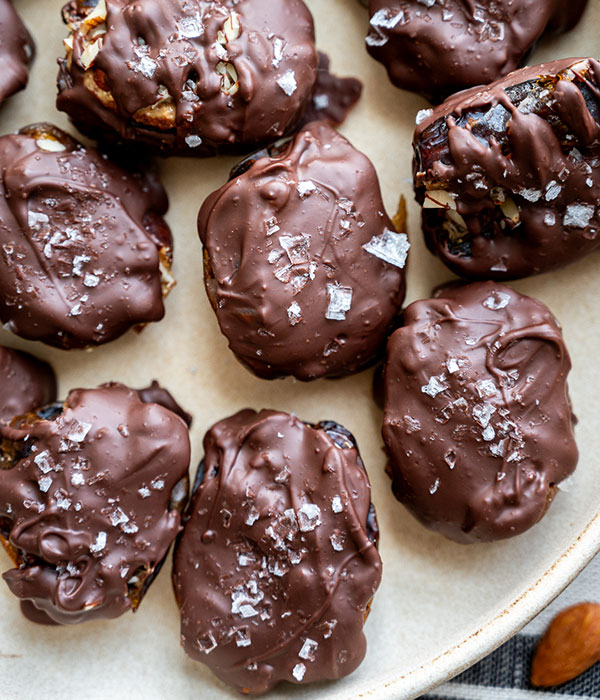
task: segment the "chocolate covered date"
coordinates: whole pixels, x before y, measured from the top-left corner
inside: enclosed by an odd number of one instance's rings
[[[558,484],[574,471],[578,456],[573,434],[573,420],[566,382],[571,363],[559,326],[545,305],[496,282],[478,282],[442,288],[435,298],[414,302],[405,310],[404,323],[390,338],[384,374],[385,402],[383,433],[394,494],[424,525],[462,543],[496,540],[521,534],[541,519],[555,495]]]
[[[374,594],[381,580],[381,562],[377,549],[378,530],[367,476],[352,435],[332,421],[309,426],[290,414],[263,410],[259,414],[247,409],[214,425],[204,438],[205,457],[184,530],[176,548],[173,578],[176,596],[181,610],[181,636],[183,647],[191,657],[208,665],[219,678],[241,692],[258,694],[270,690],[282,681],[304,684],[320,680],[341,678],[352,672],[362,661],[366,648],[363,626]]]
[[[199,213],[198,228],[204,248],[206,289],[220,326],[237,358],[260,377],[269,378],[291,375],[303,380],[346,375],[360,370],[379,357],[404,298],[406,258],[410,247],[406,233],[398,232],[384,211],[377,175],[371,162],[328,124],[313,121],[286,144],[257,153],[241,162],[234,170],[230,181],[207,198]]]
[[[599,246],[600,154],[600,65],[595,59],[564,59],[517,71],[498,82],[453,96],[433,111],[420,114],[414,138],[414,184],[417,201],[422,205],[422,222],[427,245],[455,273],[469,279],[515,279],[555,269],[583,256]]]
[[[16,566],[3,575],[11,591],[22,600],[24,615],[37,622],[71,624],[99,618],[112,618],[136,609],[181,528],[181,511],[186,502],[190,444],[186,425],[180,417],[158,404],[143,402],[138,393],[119,384],[106,384],[95,390],[72,390],[64,404],[54,404],[0,426],[0,539]]]
[[[164,314],[163,298],[175,283],[170,272],[172,252],[171,233],[163,217],[168,207],[167,195],[159,182],[149,173],[140,174],[123,169],[95,150],[84,147],[64,132],[48,124],[35,124],[0,139],[0,319],[9,330],[26,339],[37,340],[65,349],[80,348],[106,343],[120,336],[130,328],[161,319]]]
[[[312,16],[302,0],[160,0],[150,3],[133,0],[72,0],[62,12],[71,34],[65,41],[66,55],[60,62],[58,108],[67,112],[77,126],[93,138],[143,144],[168,155],[206,156],[219,152],[250,150],[253,145],[275,141],[297,124],[313,96],[318,64]]]
[[[418,92],[437,103],[454,92],[493,81],[516,69],[545,30],[566,31],[577,23],[588,0],[573,0],[567,3],[562,0],[480,0],[476,3],[459,0],[369,0],[370,30],[365,42],[369,53],[386,67],[390,79],[396,86]]]

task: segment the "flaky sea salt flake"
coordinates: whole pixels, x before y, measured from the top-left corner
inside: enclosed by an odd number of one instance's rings
[[[322,525],[320,508],[315,504],[309,503],[305,503],[298,509],[297,516],[299,529],[303,532],[307,532],[315,530],[315,528]]]
[[[311,662],[315,660],[315,653],[319,646],[317,642],[309,638],[307,638],[304,642],[300,651],[298,655],[300,658]]]
[[[279,77],[276,81],[278,85],[286,95],[291,96],[295,92],[297,88],[297,84],[294,71],[293,70],[289,70]]]
[[[389,264],[393,265],[401,269],[405,267],[408,254],[411,246],[405,233],[397,233],[389,229],[385,229],[382,235],[372,237],[370,241],[362,246],[365,251]]]
[[[327,283],[327,291],[329,298],[329,305],[325,315],[326,319],[338,321],[346,320],[346,313],[351,310],[353,291],[351,287],[342,286],[338,283]]]
[[[296,681],[301,682],[303,679],[306,671],[306,667],[303,663],[299,663],[294,666],[292,673],[293,676]]]

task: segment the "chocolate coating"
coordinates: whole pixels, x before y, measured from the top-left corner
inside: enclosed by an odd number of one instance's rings
[[[359,100],[362,94],[363,86],[357,78],[349,77],[342,78],[330,72],[330,58],[319,50],[318,55],[319,61],[317,78],[312,99],[308,104],[299,128],[313,121],[324,120],[336,125],[342,124],[351,110]]]
[[[163,387],[154,379],[150,386],[136,391],[141,399],[144,403],[156,403],[166,408],[182,418],[188,427],[190,428],[193,420],[192,416],[181,407],[169,391]]]
[[[62,12],[71,30],[72,47],[60,66],[58,108],[68,113],[78,128],[93,137],[145,144],[166,154],[205,156],[220,152],[247,150],[256,145],[277,140],[297,124],[312,96],[317,74],[317,57],[312,16],[302,0],[190,0],[161,0],[155,3],[142,0],[106,0],[106,21],[90,14],[95,4],[73,1]]]
[[[520,70],[493,84],[454,96],[425,117],[417,127],[414,139],[415,198],[424,206],[422,220],[427,245],[451,270],[468,279],[515,279],[557,268],[582,257],[599,246],[600,214],[597,205],[600,198],[600,64],[593,59],[566,59]]]
[[[220,326],[237,358],[261,378],[291,375],[303,380],[354,373],[377,359],[405,295],[404,267],[409,246],[405,233],[398,234],[384,210],[376,173],[369,159],[325,122],[312,122],[278,153],[262,154],[241,164],[232,180],[208,197],[199,213],[198,230],[205,249],[205,285]]]
[[[567,3],[562,0],[479,0],[475,2],[467,0],[369,0],[370,30],[366,42],[368,52],[386,67],[390,79],[396,86],[418,92],[436,103],[454,92],[493,81],[516,69],[545,30],[565,31],[577,24],[588,0],[575,0]]]
[[[414,302],[405,311],[405,325],[390,337],[385,373],[385,408],[383,431],[394,494],[426,526],[462,543],[496,540],[520,534],[542,519],[559,483],[574,471],[578,458],[566,381],[571,364],[558,324],[547,308],[540,302],[495,282],[483,282],[449,287],[441,291],[437,298]]]
[[[352,672],[364,658],[366,643],[362,630],[371,600],[381,580],[381,561],[376,548],[377,531],[368,478],[351,434],[332,422],[310,426],[283,412],[245,410],[214,425],[204,438],[205,457],[203,479],[193,499],[184,531],[175,551],[174,587],[181,610],[182,645],[191,657],[207,664],[222,681],[245,693],[264,693],[283,680],[299,683],[339,678]]]
[[[130,609],[135,610],[181,528],[181,510],[187,497],[187,473],[190,455],[189,433],[182,419],[160,405],[143,403],[136,392],[118,384],[107,384],[93,390],[72,390],[63,406],[58,405],[0,427],[0,538],[17,567],[3,574],[11,591],[25,602],[24,612],[37,621],[51,621],[66,624],[101,618],[115,618]]]
[[[163,294],[173,285],[169,273],[172,243],[170,231],[162,216],[169,207],[164,189],[152,176],[131,173],[121,168],[93,149],[84,148],[63,132],[47,124],[39,124],[0,138],[0,318],[16,335],[68,349],[97,345],[113,340],[135,325],[159,320],[164,316]]]
[[[0,104],[7,98],[26,87],[28,79],[28,67],[33,58],[35,50],[34,41],[9,0],[0,0]]]
[[[0,423],[9,421],[14,417],[28,413],[41,406],[51,403],[56,400],[56,377],[51,366],[27,353],[15,350],[4,346],[0,346]]]

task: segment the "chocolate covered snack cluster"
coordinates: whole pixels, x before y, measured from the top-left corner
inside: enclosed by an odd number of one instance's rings
[[[367,51],[385,66],[392,82],[399,87],[420,93],[437,103],[451,93],[493,81],[516,69],[545,30],[565,31],[577,24],[588,0],[480,0],[476,3],[459,0],[369,0],[370,30],[366,40]]]
[[[165,191],[154,177],[126,171],[93,149],[83,147],[62,131],[47,124],[37,124],[0,138],[0,320],[17,335],[67,349],[99,345],[115,339],[134,326],[160,320],[164,314],[163,297],[174,283],[170,273],[172,242],[170,230],[162,217],[168,205]]]
[[[181,527],[181,511],[186,501],[190,446],[187,428],[182,419],[160,405],[144,403],[137,393],[119,384],[106,384],[95,390],[72,390],[64,404],[52,405],[13,420],[10,426],[0,426],[0,538],[16,567],[3,574],[11,591],[24,602],[23,612],[36,621],[69,624],[100,618],[114,618],[131,609],[136,609]]]
[[[279,151],[259,153],[235,169],[231,181],[208,197],[199,213],[198,226],[205,252],[205,280],[207,292],[222,330],[236,356],[257,375],[266,379],[289,375],[305,380],[349,374],[363,368],[378,358],[404,298],[405,284],[404,270],[409,247],[406,233],[397,232],[384,210],[376,173],[369,159],[326,123],[313,121]]]
[[[286,134],[300,119],[313,95],[318,65],[312,16],[302,0],[166,0],[155,2],[141,0],[72,0],[62,11],[71,35],[65,40],[66,56],[60,67],[58,108],[68,113],[78,128],[93,138],[141,143],[165,154],[205,156],[220,152],[249,150],[254,145],[271,142]]]
[[[598,247],[600,183],[600,125],[597,120],[600,107],[600,65],[595,59],[565,59],[520,70],[495,83],[455,95],[431,112],[422,114],[414,136],[414,183],[416,198],[422,206],[422,222],[427,246],[455,273],[469,279],[514,279],[551,270],[578,259]]]
[[[381,576],[381,561],[376,547],[378,534],[368,479],[352,436],[339,425],[329,422],[311,426],[284,412],[245,410],[214,425],[204,438],[205,457],[183,535],[175,551],[174,586],[181,613],[182,644],[191,657],[207,664],[221,679],[243,693],[263,693],[284,680],[294,683],[340,678],[352,672],[364,658],[366,643],[362,628]]]
[[[542,303],[498,283],[486,282],[442,288],[435,298],[412,303],[405,311],[403,327],[394,333],[389,342],[385,373],[385,409],[383,433],[395,495],[423,524],[461,543],[502,539],[522,533],[542,518],[556,491],[557,485],[575,470],[578,454],[573,435],[573,418],[565,381],[571,365],[561,332],[552,314]]]

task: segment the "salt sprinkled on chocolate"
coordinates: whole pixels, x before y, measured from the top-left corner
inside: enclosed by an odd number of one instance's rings
[[[187,428],[179,416],[157,404],[142,402],[137,393],[119,384],[108,384],[94,390],[74,390],[50,419],[31,414],[0,427],[4,468],[0,470],[0,516],[5,522],[8,551],[16,566],[3,575],[11,591],[25,603],[24,614],[36,612],[34,619],[69,624],[100,618],[115,618],[130,609],[135,609],[181,527],[180,512],[187,495],[187,473],[190,451]],[[144,483],[163,484],[150,493]],[[128,425],[128,438],[119,431],[120,425]],[[183,482],[183,491],[176,487]]]
[[[220,326],[236,356],[260,377],[273,378],[290,374],[302,380],[349,374],[365,367],[382,353],[389,329],[393,326],[404,296],[404,269],[410,245],[405,233],[396,233],[383,207],[376,174],[371,163],[328,124],[315,121],[304,128],[293,140],[270,155],[260,154],[233,171],[232,180],[206,199],[198,218],[199,233],[205,249],[205,286]]]
[[[384,375],[385,395],[383,431],[394,495],[426,526],[462,543],[501,539],[520,534],[541,519],[554,496],[557,485],[574,471],[578,456],[573,434],[573,420],[565,381],[571,364],[558,324],[545,305],[498,283],[483,282],[442,288],[433,299],[414,302],[404,311],[404,325],[390,337]],[[449,373],[440,375],[430,374],[445,365]],[[435,440],[424,439],[424,435],[435,435]]]
[[[368,481],[352,437],[334,422],[310,426],[287,414],[271,411],[256,412],[245,410],[213,426],[204,440],[203,478],[189,508],[187,525],[176,549],[173,580],[181,611],[181,635],[183,647],[191,657],[207,664],[224,682],[245,693],[265,693],[283,680],[302,683],[345,676],[357,667],[365,654],[364,619],[381,574]],[[230,515],[226,527],[218,514],[226,504]],[[351,499],[353,508],[344,510],[341,502]],[[285,482],[278,476],[286,471]]]

